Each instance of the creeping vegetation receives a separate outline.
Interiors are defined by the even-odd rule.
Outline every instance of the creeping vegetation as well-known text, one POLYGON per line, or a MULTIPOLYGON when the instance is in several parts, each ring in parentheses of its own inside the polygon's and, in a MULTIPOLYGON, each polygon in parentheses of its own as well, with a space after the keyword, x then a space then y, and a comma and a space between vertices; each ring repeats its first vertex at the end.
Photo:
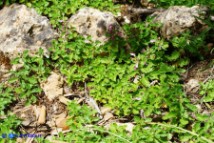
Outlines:
MULTIPOLYGON (((143 22, 123 26, 124 32, 130 38, 125 39, 115 36, 114 39, 103 45, 96 43, 85 42, 86 39, 76 33, 73 29, 65 30, 61 24, 79 9, 85 6, 89 6, 117 13, 118 5, 114 5, 111 0, 47 0, 13 0, 6 3, 10 4, 14 2, 23 3, 30 7, 34 7, 39 13, 46 16, 50 19, 51 23, 61 34, 59 38, 53 41, 52 47, 50 47, 50 57, 45 57, 42 50, 32 57, 26 52, 11 63, 16 64, 24 64, 18 71, 11 71, 11 76, 8 82, 0 84, 1 115, 0 122, 0 133, 5 133, 18 132, 18 127, 21 127, 19 119, 10 114, 10 107, 23 99, 27 105, 36 103, 43 94, 39 84, 46 79, 51 70, 57 70, 66 78, 66 84, 70 87, 74 87, 79 91, 84 91, 84 83, 87 83, 90 96, 101 106, 105 106, 111 108, 115 117, 122 122, 132 123, 134 127, 131 133, 127 131, 125 126, 119 126, 115 123, 108 128, 98 125, 99 119, 96 112, 85 104, 79 104, 75 101, 71 101, 68 105, 69 119, 67 123, 71 131, 65 134, 61 133, 54 139, 69 142, 102 142, 109 143, 114 142, 123 143, 125 142, 132 143, 146 142, 144 143, 175 142, 204 143, 214 143, 214 114, 213 110, 214 94, 214 86, 213 77, 209 78, 206 83, 201 83, 201 88, 199 92, 200 101, 201 105, 209 107, 203 112, 198 110, 198 106, 191 102, 191 97, 186 94, 183 88, 183 82, 181 76, 186 72, 187 66, 196 60, 207 59, 200 51, 207 46, 205 46, 207 39, 213 36, 212 33, 214 26, 210 23, 210 28, 205 32, 200 35, 195 36, 189 32, 171 39, 167 40, 161 37, 155 30, 159 24, 154 23, 148 18, 143 22), (125 48, 129 44, 131 53, 127 53, 125 48)), ((160 0, 161 1, 150 0, 158 6, 166 6, 181 4, 192 5, 197 4, 197 0, 188 2, 180 1, 160 0)), ((37 142, 49 142, 42 139, 36 139, 37 142)), ((212 6, 214 2, 206 2, 212 6)), ((5 141, 2 137, 0 141, 5 141)), ((16 142, 14 139, 9 141, 16 142)))

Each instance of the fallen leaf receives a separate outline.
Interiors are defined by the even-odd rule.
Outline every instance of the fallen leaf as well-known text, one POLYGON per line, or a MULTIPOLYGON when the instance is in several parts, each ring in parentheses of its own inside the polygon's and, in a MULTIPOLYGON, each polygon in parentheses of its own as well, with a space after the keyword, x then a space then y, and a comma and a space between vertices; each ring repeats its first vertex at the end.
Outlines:
POLYGON ((44 124, 46 120, 46 107, 43 105, 41 108, 38 121, 38 124, 44 124))

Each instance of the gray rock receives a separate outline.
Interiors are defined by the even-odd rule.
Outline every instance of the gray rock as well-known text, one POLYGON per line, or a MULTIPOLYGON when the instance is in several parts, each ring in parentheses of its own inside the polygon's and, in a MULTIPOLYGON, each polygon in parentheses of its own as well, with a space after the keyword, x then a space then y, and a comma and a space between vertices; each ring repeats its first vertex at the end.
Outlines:
MULTIPOLYGON (((119 24, 116 20, 113 14, 109 12, 102 12, 96 9, 87 7, 81 9, 68 20, 68 27, 74 27, 78 33, 79 33, 84 36, 91 36, 92 40, 95 41, 105 42, 106 41, 110 38, 106 36, 106 33, 109 32, 109 33, 114 32, 114 30, 120 31, 121 29, 120 25, 119 24)), ((120 34, 122 35, 122 31, 120 34)))
POLYGON ((197 31, 195 32, 199 32, 200 27, 201 29, 205 24, 199 19, 204 19, 207 15, 208 8, 207 7, 197 6, 189 7, 191 8, 184 6, 173 6, 168 9, 162 12, 158 12, 153 14, 154 17, 155 15, 155 21, 163 24, 160 30, 160 32, 163 37, 168 39, 176 35, 180 34, 188 29, 194 30, 199 30, 197 31))
POLYGON ((52 39, 56 38, 58 35, 51 27, 47 18, 36 13, 35 9, 28 8, 24 5, 12 4, 14 5, 12 5, 8 7, 4 7, 0 12, 0 50, 7 54, 10 58, 14 58, 19 54, 17 53, 22 53, 23 51, 28 49, 29 50, 31 54, 35 53, 40 47, 44 49, 47 53, 47 49, 51 44, 52 39))

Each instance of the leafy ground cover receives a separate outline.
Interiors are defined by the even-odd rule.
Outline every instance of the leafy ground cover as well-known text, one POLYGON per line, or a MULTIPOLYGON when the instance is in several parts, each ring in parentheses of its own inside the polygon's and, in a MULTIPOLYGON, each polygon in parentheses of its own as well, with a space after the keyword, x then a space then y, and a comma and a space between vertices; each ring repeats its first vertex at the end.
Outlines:
MULTIPOLYGON (((155 30, 158 24, 152 23, 149 18, 144 22, 137 23, 130 25, 124 25, 123 29, 129 38, 125 39, 115 36, 114 39, 102 46, 96 46, 100 43, 84 43, 85 39, 76 33, 73 29, 65 30, 60 24, 67 19, 80 8, 86 5, 104 10, 116 12, 118 9, 118 5, 114 5, 111 0, 103 2, 100 0, 92 1, 88 0, 76 1, 63 1, 53 0, 45 1, 37 0, 33 1, 21 0, 11 2, 19 2, 35 8, 39 13, 49 17, 52 24, 61 34, 59 39, 53 41, 53 45, 50 49, 50 58, 43 56, 41 49, 35 57, 30 57, 26 51, 20 58, 14 59, 13 64, 18 64, 21 58, 24 66, 19 70, 15 72, 11 72, 12 75, 7 84, 0 84, 1 117, 0 122, 0 134, 18 132, 20 128, 20 121, 11 114, 10 108, 20 100, 29 99, 26 104, 32 104, 36 102, 42 94, 39 83, 44 80, 49 75, 51 70, 57 70, 66 77, 66 84, 73 87, 79 91, 84 90, 84 83, 86 83, 89 90, 89 94, 101 105, 111 108, 118 120, 127 119, 123 122, 133 123, 135 126, 131 134, 123 127, 113 124, 108 130, 102 126, 98 126, 99 119, 94 111, 89 106, 78 104, 73 100, 68 106, 69 114, 71 118, 68 122, 71 131, 65 134, 61 134, 55 139, 70 142, 104 142, 108 143, 113 142, 131 142, 136 143, 143 142, 147 143, 160 142, 170 142, 210 143, 214 142, 214 114, 213 110, 214 92, 214 86, 213 78, 208 79, 207 83, 201 83, 200 97, 197 103, 191 103, 191 97, 186 94, 183 89, 183 81, 180 76, 186 72, 186 67, 194 62, 207 58, 201 52, 202 48, 206 48, 207 39, 213 36, 212 34, 214 26, 209 22, 210 28, 205 32, 196 36, 188 32, 183 35, 168 40, 162 39, 155 30), (198 104, 208 107, 209 114, 198 109, 198 104), (125 48, 127 44, 131 46, 132 55, 126 53, 125 48), (133 31, 138 33, 133 35, 133 31)), ((208 5, 205 1, 174 1, 162 0, 160 1, 153 1, 157 6, 161 6, 167 7, 171 5, 194 5, 200 3, 208 5)), ((40 137, 36 142, 49 142, 40 137)), ((15 142, 15 140, 11 140, 1 139, 2 142, 15 142)), ((209 2, 212 10, 213 1, 209 2)))

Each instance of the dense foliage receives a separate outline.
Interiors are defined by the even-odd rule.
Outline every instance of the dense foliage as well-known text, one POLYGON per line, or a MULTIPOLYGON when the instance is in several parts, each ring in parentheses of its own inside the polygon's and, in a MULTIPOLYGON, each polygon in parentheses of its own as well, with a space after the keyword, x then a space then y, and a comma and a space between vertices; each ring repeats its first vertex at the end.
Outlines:
MULTIPOLYGON (((73 29, 66 30, 60 25, 71 15, 84 6, 90 6, 104 10, 117 11, 117 7, 109 0, 104 2, 100 0, 66 0, 62 1, 56 0, 20 0, 15 2, 24 3, 30 7, 34 7, 41 14, 48 16, 53 26, 57 28, 61 34, 59 39, 53 41, 53 45, 50 49, 50 57, 43 56, 41 49, 35 57, 30 57, 26 52, 20 57, 14 60, 14 65, 20 62, 25 66, 13 73, 8 85, 0 84, 1 116, 8 116, 8 119, 0 119, 0 133, 6 133, 5 128, 15 129, 18 125, 19 121, 10 114, 7 108, 18 99, 24 99, 28 98, 28 104, 35 102, 37 97, 41 95, 42 90, 40 89, 39 82, 43 81, 49 74, 50 70, 57 69, 67 78, 67 84, 71 86, 78 85, 79 90, 83 89, 82 83, 87 83, 91 96, 100 104, 114 109, 114 114, 120 117, 126 117, 136 125, 131 135, 125 131, 125 127, 118 126, 114 123, 109 130, 95 124, 99 121, 94 111, 85 105, 80 105, 72 101, 68 107, 71 118, 68 123, 72 132, 65 134, 60 134, 59 139, 63 141, 92 142, 104 142, 108 143, 113 142, 131 142, 136 143, 143 142, 147 143, 162 142, 199 142, 214 142, 214 113, 204 114, 198 111, 196 105, 193 104, 183 90, 182 82, 180 78, 181 74, 185 72, 185 66, 189 64, 192 58, 202 59, 205 57, 199 52, 202 48, 206 48, 204 43, 209 36, 214 27, 211 25, 210 29, 200 35, 193 36, 190 32, 167 41, 159 36, 155 30, 158 24, 152 23, 150 18, 144 22, 126 25, 123 28, 129 39, 124 39, 117 37, 104 45, 98 47, 99 43, 84 43, 85 39, 76 33, 73 29), (128 44, 131 48, 132 54, 127 54, 125 48, 128 44), (92 125, 94 126, 86 126, 86 124, 92 125)), ((214 101, 214 87, 213 80, 209 80, 206 84, 202 83, 202 87, 200 93, 203 97, 199 102, 208 104, 214 101)), ((154 1, 158 6, 181 5, 193 5, 199 3, 196 1, 179 1, 162 0, 158 1, 154 1)), ((208 3, 211 5, 212 1, 208 3)))

